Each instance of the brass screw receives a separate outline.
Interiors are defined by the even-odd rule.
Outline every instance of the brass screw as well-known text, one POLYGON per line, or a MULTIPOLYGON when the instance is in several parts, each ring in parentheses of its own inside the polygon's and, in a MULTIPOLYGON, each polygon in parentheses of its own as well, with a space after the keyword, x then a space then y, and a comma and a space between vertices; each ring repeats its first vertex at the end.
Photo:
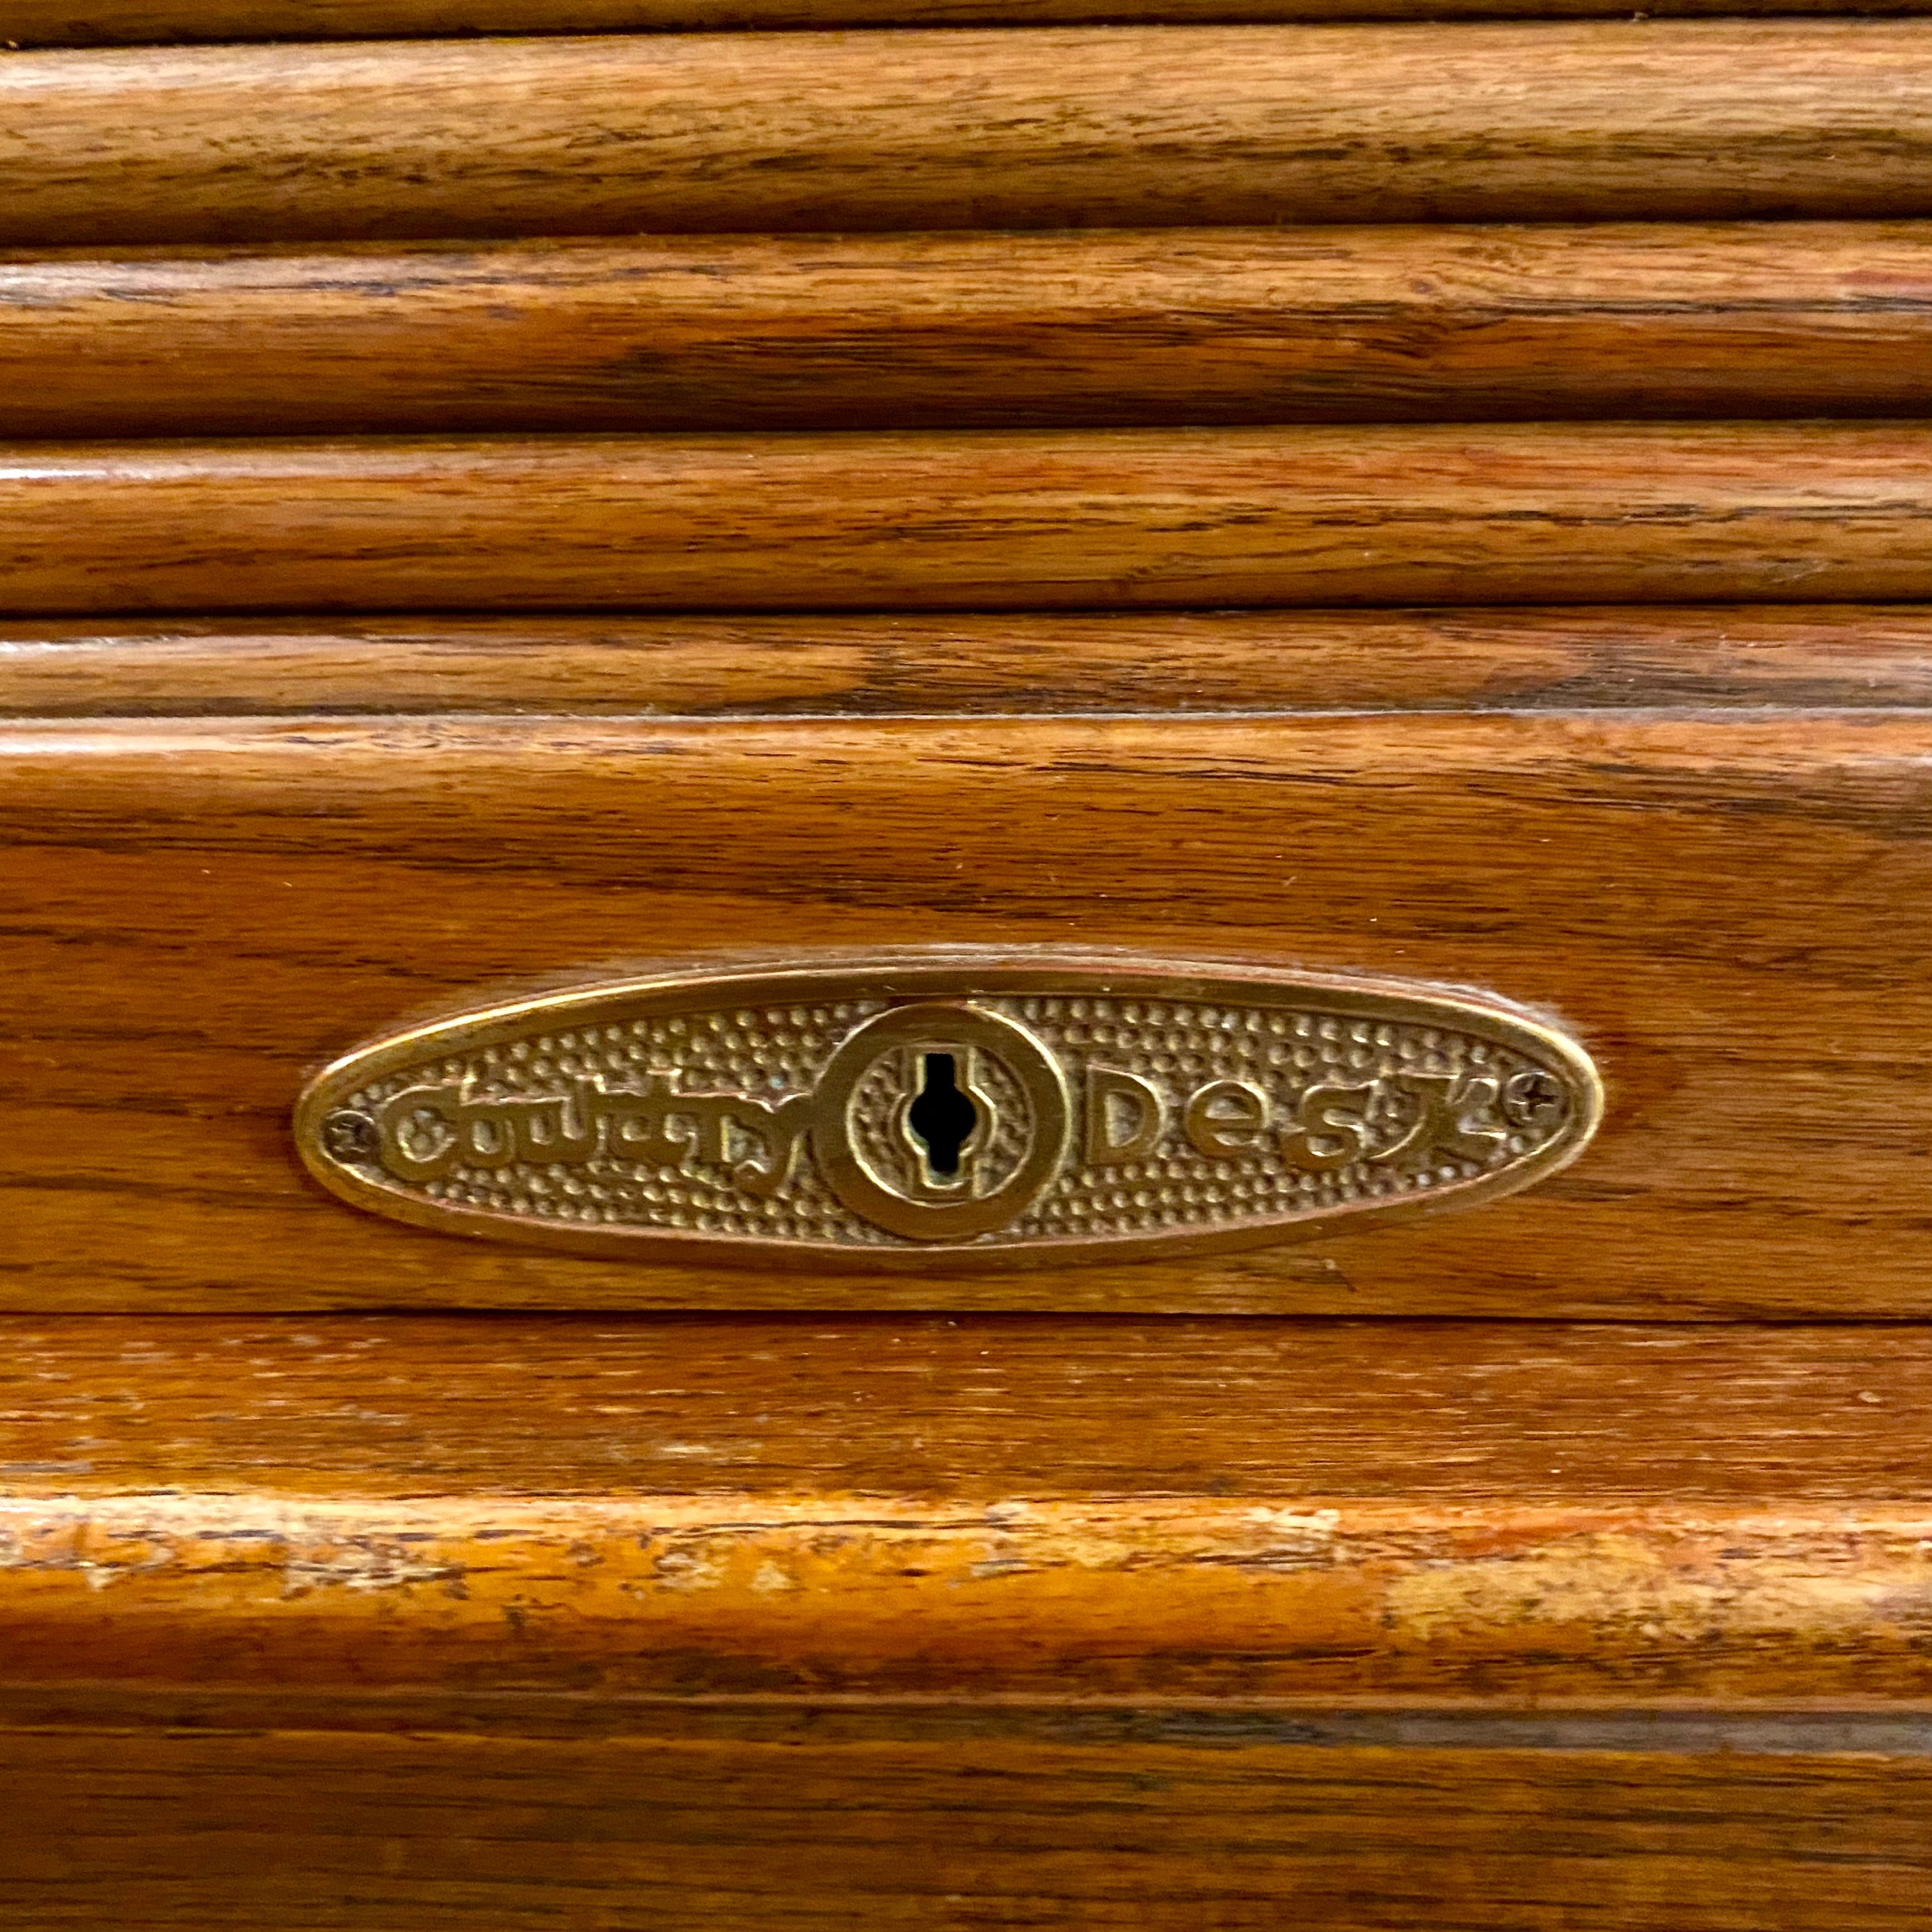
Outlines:
POLYGON ((1503 1109, 1507 1118, 1515 1125, 1524 1126, 1546 1125, 1563 1112, 1566 1096, 1562 1084, 1545 1071, 1533 1070, 1517 1074, 1508 1082, 1503 1094, 1503 1109))
POLYGON ((324 1150, 332 1159, 345 1164, 369 1160, 376 1155, 380 1142, 376 1122, 367 1115, 346 1109, 331 1114, 321 1123, 320 1138, 324 1150))

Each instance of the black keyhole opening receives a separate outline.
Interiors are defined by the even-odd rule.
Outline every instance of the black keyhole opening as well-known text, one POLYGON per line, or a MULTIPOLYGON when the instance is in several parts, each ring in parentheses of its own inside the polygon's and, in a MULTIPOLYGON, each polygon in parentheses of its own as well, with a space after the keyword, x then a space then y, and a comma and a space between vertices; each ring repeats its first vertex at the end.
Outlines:
POLYGON ((978 1124, 978 1112, 970 1099, 957 1087, 955 1058, 950 1054, 932 1053, 924 1056, 922 1087, 908 1110, 908 1123, 926 1148, 928 1166, 935 1175, 954 1175, 959 1172, 962 1147, 978 1124))

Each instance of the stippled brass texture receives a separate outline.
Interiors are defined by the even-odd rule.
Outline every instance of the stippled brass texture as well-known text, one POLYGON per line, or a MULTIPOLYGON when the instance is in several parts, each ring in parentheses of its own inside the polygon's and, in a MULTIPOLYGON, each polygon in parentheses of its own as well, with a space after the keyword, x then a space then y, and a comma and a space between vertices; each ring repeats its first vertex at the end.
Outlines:
POLYGON ((1553 1172, 1582 1150, 1600 1117, 1601 1083, 1584 1048, 1540 1017, 1463 991, 1282 971, 956 953, 817 965, 684 971, 602 982, 495 1005, 375 1040, 321 1071, 304 1090, 296 1118, 302 1155, 321 1182, 356 1205, 423 1226, 595 1255, 920 1268, 1156 1256, 1308 1236, 1496 1198, 1553 1172))

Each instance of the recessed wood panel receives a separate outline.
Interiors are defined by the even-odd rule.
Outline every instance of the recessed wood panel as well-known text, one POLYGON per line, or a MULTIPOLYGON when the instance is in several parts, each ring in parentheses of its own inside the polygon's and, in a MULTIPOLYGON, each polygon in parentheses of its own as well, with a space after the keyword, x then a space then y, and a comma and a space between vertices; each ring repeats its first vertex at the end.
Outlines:
POLYGON ((4 1298, 12 1307, 287 1308, 333 1305, 947 1306, 1550 1314, 1922 1315, 1929 1259, 1918 1167, 1932 1115, 1919 1062, 1927 963, 1911 909, 1928 887, 1925 713, 1844 712, 749 722, 458 720, 14 724, 0 796, 15 987, 4 1098, 9 1118, 4 1298), (509 980, 668 959, 818 958, 931 944, 1083 946, 1470 986, 1554 1015, 1598 1060, 1611 1111, 1588 1158, 1533 1192, 1469 1215, 1220 1260, 1060 1269, 932 1283, 648 1267, 533 1254, 382 1224, 318 1194, 298 1173, 286 1121, 303 1071, 428 1003, 468 1002, 509 980))
POLYGON ((14 129, 0 242, 21 246, 500 235, 1399 221, 1910 217, 1932 214, 1932 28, 1920 20, 1815 20, 1133 28, 656 36, 20 52, 0 63, 0 109, 14 129))

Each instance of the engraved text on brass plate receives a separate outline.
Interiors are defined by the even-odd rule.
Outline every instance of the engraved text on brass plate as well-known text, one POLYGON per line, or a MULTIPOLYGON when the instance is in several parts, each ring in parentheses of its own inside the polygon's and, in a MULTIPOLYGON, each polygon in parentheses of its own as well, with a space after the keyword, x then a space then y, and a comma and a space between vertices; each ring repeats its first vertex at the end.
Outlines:
POLYGON ((1597 1124, 1600 1089, 1582 1048, 1545 1024, 1498 1004, 1415 986, 1228 969, 1148 969, 1112 962, 986 961, 955 956, 855 966, 674 975, 597 985, 491 1008, 373 1042, 316 1076, 297 1113, 303 1156, 323 1183, 362 1207, 446 1230, 642 1259, 700 1247, 724 1257, 881 1266, 1153 1256, 1298 1237, 1512 1192, 1573 1159, 1597 1124))

